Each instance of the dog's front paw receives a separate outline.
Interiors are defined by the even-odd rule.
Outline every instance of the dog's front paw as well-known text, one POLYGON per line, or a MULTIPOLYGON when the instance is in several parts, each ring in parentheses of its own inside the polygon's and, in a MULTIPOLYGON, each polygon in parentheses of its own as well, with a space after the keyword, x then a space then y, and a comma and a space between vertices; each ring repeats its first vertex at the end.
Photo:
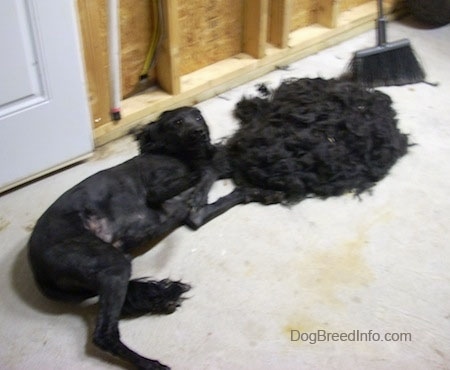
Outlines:
POLYGON ((246 192, 245 201, 247 203, 254 202, 258 202, 265 205, 275 204, 282 203, 285 199, 285 194, 280 191, 270 190, 255 188, 245 188, 245 194, 246 192))
POLYGON ((170 370, 170 367, 167 366, 163 364, 156 360, 154 360, 146 359, 145 362, 142 363, 137 365, 137 369, 140 370, 170 370))
POLYGON ((280 191, 267 191, 265 195, 264 193, 260 202, 261 203, 265 205, 276 204, 278 204, 284 202, 286 198, 285 193, 280 191))

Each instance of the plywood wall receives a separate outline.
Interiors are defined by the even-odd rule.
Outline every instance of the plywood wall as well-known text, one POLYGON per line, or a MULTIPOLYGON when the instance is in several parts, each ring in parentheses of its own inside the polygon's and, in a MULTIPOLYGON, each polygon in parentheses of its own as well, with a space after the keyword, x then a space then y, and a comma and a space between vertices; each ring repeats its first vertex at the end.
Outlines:
POLYGON ((362 4, 366 3, 371 0, 340 0, 340 10, 343 11, 348 10, 362 4))
POLYGON ((292 31, 315 23, 316 23, 317 17, 317 0, 292 0, 291 10, 292 12, 292 16, 290 26, 292 31))
POLYGON ((179 55, 180 63, 180 74, 183 75, 202 68, 240 53, 242 45, 242 32, 243 0, 178 0, 178 12, 180 39, 179 55))

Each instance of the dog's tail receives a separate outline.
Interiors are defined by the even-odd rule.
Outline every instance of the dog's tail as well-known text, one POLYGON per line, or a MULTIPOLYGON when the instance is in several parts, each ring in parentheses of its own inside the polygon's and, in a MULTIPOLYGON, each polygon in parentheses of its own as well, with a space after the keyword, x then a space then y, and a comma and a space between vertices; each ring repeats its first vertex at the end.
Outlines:
POLYGON ((156 314, 169 314, 175 311, 180 305, 183 299, 181 295, 190 289, 190 285, 177 281, 173 281, 166 279, 159 281, 148 280, 144 278, 129 281, 126 298, 122 310, 122 314, 127 316, 131 315, 135 316, 149 313, 156 314))

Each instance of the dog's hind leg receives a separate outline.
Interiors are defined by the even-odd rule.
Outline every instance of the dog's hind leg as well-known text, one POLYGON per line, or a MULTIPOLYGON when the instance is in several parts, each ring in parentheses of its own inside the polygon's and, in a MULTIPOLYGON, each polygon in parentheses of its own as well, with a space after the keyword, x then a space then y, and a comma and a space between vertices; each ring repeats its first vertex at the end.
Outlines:
POLYGON ((155 360, 148 359, 140 355, 126 346, 120 339, 119 329, 118 325, 124 303, 126 299, 131 271, 131 265, 128 259, 119 252, 113 259, 108 257, 108 265, 101 269, 96 275, 99 294, 99 311, 95 328, 93 341, 98 347, 131 363, 139 369, 154 370, 167 370, 169 368, 155 360))
POLYGON ((98 294, 99 311, 93 337, 93 341, 96 346, 131 363, 139 369, 149 369, 160 370, 168 368, 155 360, 148 359, 131 350, 121 342, 118 324, 126 298, 131 271, 131 263, 129 258, 119 250, 90 234, 86 234, 79 237, 71 239, 59 244, 49 246, 31 245, 30 259, 35 275, 44 276, 47 283, 49 282, 61 292, 71 293, 83 290, 92 294, 98 294))
POLYGON ((98 274, 99 290, 99 303, 100 309, 97 320, 94 336, 94 342, 98 347, 131 363, 139 369, 156 370, 167 370, 169 368, 155 360, 148 359, 140 355, 126 346, 120 339, 118 324, 122 311, 122 307, 125 301, 127 293, 128 281, 130 274, 130 269, 119 266, 112 266, 103 270, 98 274))

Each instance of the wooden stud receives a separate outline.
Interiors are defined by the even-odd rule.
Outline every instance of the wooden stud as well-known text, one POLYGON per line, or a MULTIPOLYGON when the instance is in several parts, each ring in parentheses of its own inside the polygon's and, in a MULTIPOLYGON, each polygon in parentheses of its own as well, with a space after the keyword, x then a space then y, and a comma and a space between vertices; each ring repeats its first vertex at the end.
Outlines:
POLYGON ((267 39, 268 9, 268 0, 244 0, 243 35, 243 52, 248 54, 255 58, 259 59, 265 56, 265 52, 267 39))
POLYGON ((269 37, 269 42, 276 46, 280 48, 286 48, 288 45, 288 41, 290 29, 290 25, 292 6, 292 0, 271 0, 270 7, 270 14, 269 37))
POLYGON ((180 84, 179 61, 179 38, 178 15, 178 4, 177 0, 163 0, 162 2, 164 19, 164 33, 162 42, 158 57, 156 73, 159 85, 167 92, 174 95, 179 94, 181 89, 180 84))
POLYGON ((106 2, 103 0, 96 1, 86 0, 78 0, 79 19, 84 49, 83 50, 84 54, 89 96, 93 126, 98 127, 110 120, 109 109, 109 90, 108 67, 108 60, 106 44, 106 2))
POLYGON ((339 13, 339 0, 318 0, 317 23, 329 28, 334 28, 337 26, 337 22, 339 13))
POLYGON ((340 10, 341 12, 344 11, 354 8, 365 3, 369 2, 371 0, 340 0, 339 3, 340 10))

